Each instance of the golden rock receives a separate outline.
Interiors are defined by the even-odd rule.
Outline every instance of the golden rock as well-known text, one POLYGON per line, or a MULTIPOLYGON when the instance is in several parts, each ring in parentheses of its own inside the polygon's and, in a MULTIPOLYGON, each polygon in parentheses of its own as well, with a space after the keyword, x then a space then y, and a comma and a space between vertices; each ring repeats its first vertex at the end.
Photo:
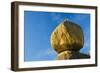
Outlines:
POLYGON ((51 34, 51 36, 50 40, 52 48, 58 53, 62 52, 63 51, 69 50, 70 52, 70 50, 77 51, 78 51, 83 47, 84 43, 84 39, 83 32, 80 26, 75 23, 65 20, 59 24, 54 30, 51 34))

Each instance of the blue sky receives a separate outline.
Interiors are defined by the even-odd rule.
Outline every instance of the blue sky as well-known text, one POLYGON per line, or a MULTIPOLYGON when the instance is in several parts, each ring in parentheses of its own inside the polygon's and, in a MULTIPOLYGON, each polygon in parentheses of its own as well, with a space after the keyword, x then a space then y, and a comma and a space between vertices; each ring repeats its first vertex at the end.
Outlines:
POLYGON ((57 55, 57 53, 51 48, 50 41, 50 36, 53 30, 55 29, 57 25, 65 19, 66 19, 73 22, 78 23, 76 24, 80 25, 83 30, 84 34, 84 47, 79 51, 85 54, 88 54, 90 49, 90 14, 74 13, 68 13, 52 12, 44 12, 28 11, 24 11, 24 41, 25 39, 24 46, 24 50, 25 48, 24 55, 24 61, 38 61, 51 60, 55 60, 57 55))

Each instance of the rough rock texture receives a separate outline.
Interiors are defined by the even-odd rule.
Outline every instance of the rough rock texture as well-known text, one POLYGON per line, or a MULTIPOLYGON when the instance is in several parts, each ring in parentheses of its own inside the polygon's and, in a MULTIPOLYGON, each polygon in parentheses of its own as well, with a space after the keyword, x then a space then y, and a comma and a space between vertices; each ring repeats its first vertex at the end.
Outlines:
POLYGON ((60 53, 59 53, 57 57, 57 60, 61 60, 70 59, 80 59, 89 58, 91 56, 84 54, 83 54, 78 51, 64 51, 60 53))
POLYGON ((52 48, 58 53, 58 55, 57 59, 68 59, 83 58, 88 58, 89 56, 79 53, 79 50, 83 47, 84 43, 84 37, 83 32, 80 26, 74 23, 70 22, 66 20, 65 20, 55 28, 51 35, 51 39, 50 40, 52 48))

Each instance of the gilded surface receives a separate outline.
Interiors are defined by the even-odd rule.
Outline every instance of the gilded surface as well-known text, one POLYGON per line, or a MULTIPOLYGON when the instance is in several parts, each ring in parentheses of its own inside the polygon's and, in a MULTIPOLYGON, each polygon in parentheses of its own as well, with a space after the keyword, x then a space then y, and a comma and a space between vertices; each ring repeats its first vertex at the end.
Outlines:
POLYGON ((84 40, 83 33, 80 27, 81 26, 79 26, 76 24, 65 20, 65 21, 58 25, 52 33, 51 36, 51 44, 52 48, 54 48, 58 53, 64 50, 80 50, 83 46, 84 40))
POLYGON ((80 53, 79 50, 83 47, 84 43, 84 37, 83 32, 80 26, 74 23, 70 22, 66 20, 65 20, 57 26, 54 30, 51 35, 51 39, 50 40, 52 48, 58 53, 57 58, 58 60, 71 59, 76 59, 85 58, 89 58, 90 56, 80 53))

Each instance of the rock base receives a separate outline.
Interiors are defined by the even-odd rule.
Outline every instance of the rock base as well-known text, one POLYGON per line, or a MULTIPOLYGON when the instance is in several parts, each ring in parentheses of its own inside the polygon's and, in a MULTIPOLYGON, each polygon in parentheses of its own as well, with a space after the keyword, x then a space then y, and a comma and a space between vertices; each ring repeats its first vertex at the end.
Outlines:
POLYGON ((85 54, 83 54, 78 51, 64 51, 60 53, 57 55, 57 60, 61 60, 74 59, 83 59, 90 58, 90 56, 85 54))

